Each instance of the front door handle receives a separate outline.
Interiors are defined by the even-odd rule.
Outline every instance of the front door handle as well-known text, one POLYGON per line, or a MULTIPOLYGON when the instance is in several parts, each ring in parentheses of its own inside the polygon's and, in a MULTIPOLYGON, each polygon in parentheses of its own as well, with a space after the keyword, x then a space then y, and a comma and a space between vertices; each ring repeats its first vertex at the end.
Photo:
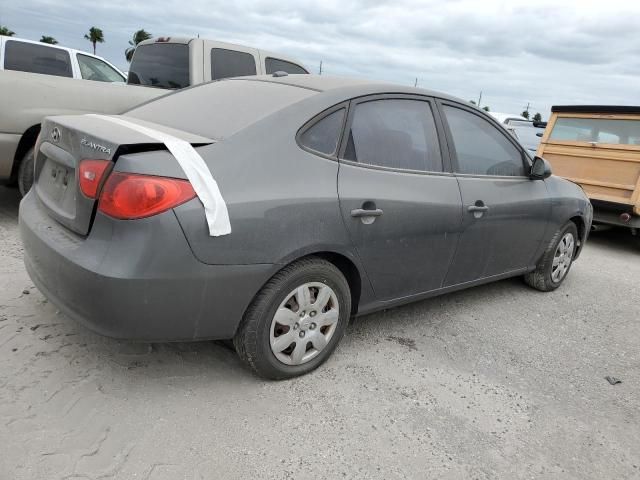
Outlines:
POLYGON ((367 209, 357 208, 359 209, 355 209, 351 210, 351 216, 356 218, 363 217, 378 217, 382 215, 384 210, 380 209, 367 209))
POLYGON ((467 208, 468 212, 472 213, 475 219, 479 219, 483 217, 483 216, 489 209, 489 207, 485 205, 483 201, 479 200, 477 201, 476 201, 474 205, 469 205, 467 208))
POLYGON ((487 212, 489 209, 489 207, 484 205, 470 205, 472 206, 468 206, 468 211, 471 212, 487 212))

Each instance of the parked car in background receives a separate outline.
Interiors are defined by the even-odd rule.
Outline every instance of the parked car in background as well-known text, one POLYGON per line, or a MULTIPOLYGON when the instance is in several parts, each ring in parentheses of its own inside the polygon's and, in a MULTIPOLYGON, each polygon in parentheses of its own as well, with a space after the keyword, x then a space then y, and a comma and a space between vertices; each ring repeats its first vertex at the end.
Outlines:
POLYGON ((177 89, 213 80, 239 76, 270 74, 280 71, 290 74, 309 74, 308 70, 298 61, 280 53, 275 53, 241 45, 197 38, 169 37, 161 37, 144 41, 137 45, 129 68, 128 83, 168 89, 177 89))
POLYGON ((554 106, 537 154, 549 160, 557 174, 581 185, 590 199, 594 207, 594 221, 598 223, 630 227, 635 235, 640 227, 640 106, 572 106, 554 106))
POLYGON ((29 189, 33 181, 33 148, 39 133, 42 119, 48 115, 94 113, 120 113, 138 104, 166 93, 159 89, 129 87, 120 82, 83 81, 54 74, 31 73, 6 70, 0 71, 0 91, 2 95, 0 122, 0 183, 9 184, 17 184, 23 196, 29 189))
POLYGON ((546 122, 534 122, 526 120, 516 120, 510 119, 505 126, 518 140, 532 156, 536 154, 537 149, 545 130, 546 122))
POLYGON ((527 121, 527 119, 521 115, 515 114, 503 113, 490 111, 489 114, 493 117, 500 123, 505 124, 505 125, 512 121, 527 121))
POLYGON ((53 45, 12 37, 0 36, 0 70, 11 70, 87 80, 122 83, 126 82, 126 76, 113 65, 101 57, 85 52, 57 45, 53 45))
POLYGON ((117 117, 58 116, 45 119, 36 157, 36 185, 21 202, 19 216, 26 268, 37 287, 63 311, 104 335, 139 340, 232 339, 241 358, 259 374, 269 378, 285 378, 308 373, 327 359, 343 335, 351 317, 508 277, 521 276, 534 288, 547 292, 560 286, 581 251, 591 225, 591 205, 579 186, 553 175, 543 158, 530 159, 521 146, 494 119, 463 101, 435 92, 402 86, 309 75, 233 78, 201 85, 147 103, 117 117), (211 236, 208 214, 194 189, 202 187, 201 175, 190 177, 162 142, 179 146, 212 174, 231 226, 220 236, 211 236))

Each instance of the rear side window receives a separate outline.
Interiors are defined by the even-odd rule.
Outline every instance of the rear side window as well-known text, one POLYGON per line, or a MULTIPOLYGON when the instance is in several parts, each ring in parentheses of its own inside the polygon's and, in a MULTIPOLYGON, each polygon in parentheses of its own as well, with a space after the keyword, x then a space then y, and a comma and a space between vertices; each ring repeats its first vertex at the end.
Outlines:
POLYGON ((469 174, 503 176, 525 176, 522 153, 516 148, 498 128, 479 116, 459 108, 444 106, 445 115, 453 140, 458 165, 456 170, 458 173, 469 174))
POLYGON ((375 100, 356 105, 346 150, 344 155, 345 159, 362 163, 392 168, 436 172, 442 172, 442 162, 432 110, 428 102, 402 99, 375 100))
POLYGON ((185 44, 156 43, 138 46, 135 51, 129 72, 128 83, 171 89, 177 89, 189 86, 189 47, 185 44))
POLYGON ((568 118, 558 117, 549 138, 550 140, 584 142, 593 142, 611 144, 640 145, 640 118, 636 120, 589 118, 568 118))
POLYGON ((308 74, 308 72, 302 67, 294 63, 279 59, 270 57, 265 58, 266 74, 271 74, 275 72, 282 71, 291 74, 308 74))
POLYGON ((5 60, 4 69, 11 70, 43 74, 65 77, 73 77, 69 53, 66 50, 12 40, 5 41, 5 60))
POLYGON ((215 80, 232 77, 252 75, 256 75, 256 63, 253 55, 249 53, 217 48, 211 49, 211 78, 215 80))
POLYGON ((302 133, 300 140, 302 145, 312 150, 328 155, 332 155, 336 151, 343 123, 345 112, 344 108, 332 113, 324 117, 302 133))
POLYGON ((86 55, 78 54, 77 57, 81 73, 83 79, 106 82, 123 82, 125 81, 121 74, 102 60, 86 55))

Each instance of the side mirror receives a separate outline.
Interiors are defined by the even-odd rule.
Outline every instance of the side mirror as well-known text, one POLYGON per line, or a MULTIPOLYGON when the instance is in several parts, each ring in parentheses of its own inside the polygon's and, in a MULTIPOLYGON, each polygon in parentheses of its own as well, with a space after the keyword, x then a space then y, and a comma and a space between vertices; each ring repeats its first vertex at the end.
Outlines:
POLYGON ((532 164, 529 177, 532 179, 539 180, 546 179, 552 175, 551 165, 543 157, 535 156, 532 164))

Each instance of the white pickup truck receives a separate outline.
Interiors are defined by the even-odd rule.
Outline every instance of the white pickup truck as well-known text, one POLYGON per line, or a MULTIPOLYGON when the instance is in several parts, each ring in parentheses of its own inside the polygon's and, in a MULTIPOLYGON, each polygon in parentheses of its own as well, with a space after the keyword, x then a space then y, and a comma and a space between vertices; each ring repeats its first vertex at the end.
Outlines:
POLYGON ((267 74, 272 74, 280 71, 289 74, 309 74, 308 70, 298 61, 284 55, 241 45, 199 38, 167 37, 159 37, 142 42, 136 47, 129 70, 127 83, 169 89, 178 89, 209 81, 232 77, 267 74))
MULTIPOLYGON (((54 115, 93 113, 118 114, 146 101, 168 93, 167 89, 175 89, 231 76, 252 75, 282 71, 289 73, 309 73, 299 63, 284 56, 243 46, 201 39, 160 38, 143 42, 136 48, 129 73, 129 84, 78 80, 72 75, 60 76, 54 72, 28 73, 24 71, 11 71, 0 56, 0 99, 0 183, 17 184, 22 195, 30 189, 33 177, 33 150, 43 117, 54 115)), ((22 58, 21 64, 28 63, 28 59, 22 58)))

